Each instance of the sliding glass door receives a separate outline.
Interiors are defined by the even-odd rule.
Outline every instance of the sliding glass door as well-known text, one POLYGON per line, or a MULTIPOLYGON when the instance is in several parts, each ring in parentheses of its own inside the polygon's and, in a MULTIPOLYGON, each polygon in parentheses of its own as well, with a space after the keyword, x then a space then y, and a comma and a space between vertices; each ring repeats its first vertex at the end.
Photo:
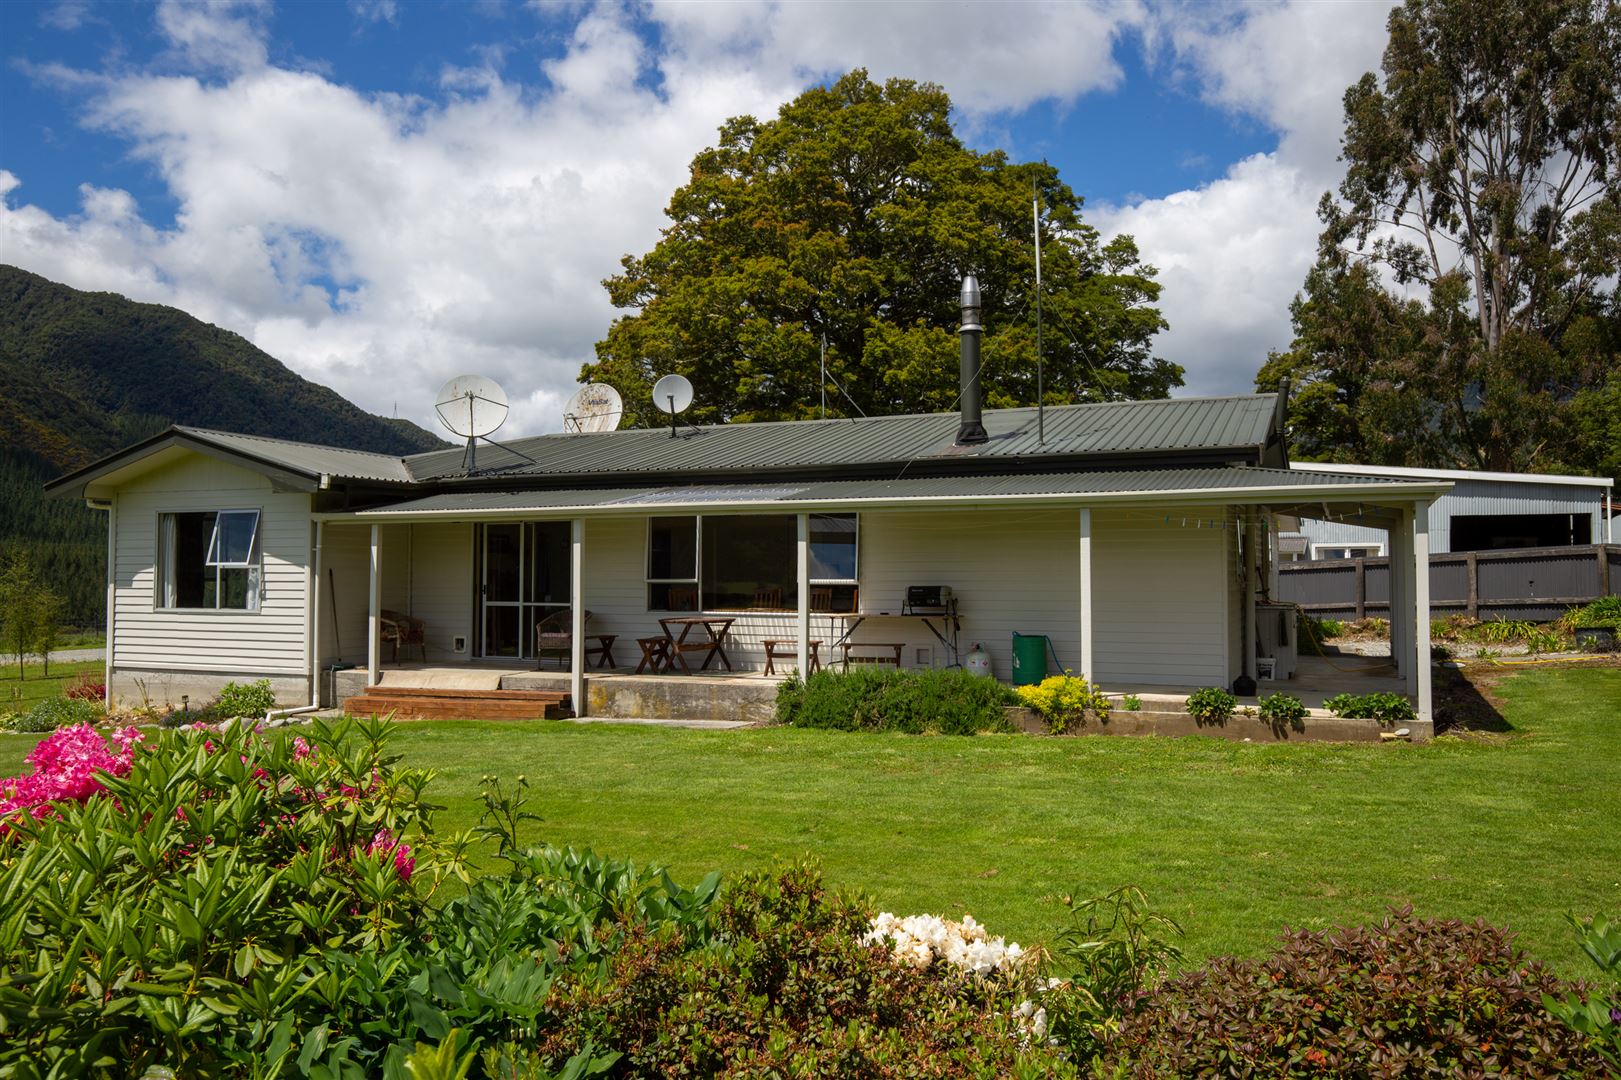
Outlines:
POLYGON ((566 522, 489 523, 482 527, 482 555, 481 607, 482 655, 487 658, 533 659, 535 623, 569 608, 570 550, 570 525, 566 522))

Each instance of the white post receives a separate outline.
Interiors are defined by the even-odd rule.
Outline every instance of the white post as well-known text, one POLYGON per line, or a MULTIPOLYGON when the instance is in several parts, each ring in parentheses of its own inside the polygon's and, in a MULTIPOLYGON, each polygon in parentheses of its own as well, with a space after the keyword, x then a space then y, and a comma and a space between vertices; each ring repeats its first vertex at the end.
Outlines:
POLYGON ((112 685, 115 627, 116 593, 116 497, 108 507, 108 536, 106 590, 106 610, 104 676, 104 704, 110 711, 113 706, 112 685))
POLYGON ((1243 609, 1241 613, 1242 640, 1241 647, 1241 674, 1253 680, 1257 674, 1255 609, 1257 597, 1257 580, 1258 566, 1257 551, 1259 527, 1256 517, 1259 507, 1241 507, 1239 511, 1245 515, 1242 562, 1244 578, 1243 597, 1243 609))
POLYGON ((314 540, 310 572, 307 580, 306 599, 309 609, 306 626, 309 650, 310 694, 310 704, 315 707, 321 705, 321 697, 319 676, 321 660, 321 619, 320 615, 322 551, 324 528, 324 521, 317 521, 315 525, 314 540))
POLYGON ((1420 501, 1414 507, 1412 534, 1413 573, 1412 582, 1414 630, 1414 663, 1416 710, 1419 721, 1432 722, 1429 543, 1429 503, 1420 501))
POLYGON ((1080 609, 1081 675, 1089 681, 1096 682, 1094 671, 1093 592, 1092 569, 1092 519, 1090 508, 1082 508, 1079 512, 1079 603, 1080 609))
POLYGON ((809 514, 802 513, 797 516, 797 583, 796 656, 797 670, 801 680, 810 674, 809 629, 810 593, 809 580, 809 514))
POLYGON ((575 717, 586 716, 585 675, 585 609, 583 601, 583 558, 584 518, 574 518, 571 523, 571 632, 570 641, 571 699, 575 717))
POLYGON ((376 686, 380 679, 380 525, 372 524, 370 535, 369 603, 367 656, 368 686, 376 686))

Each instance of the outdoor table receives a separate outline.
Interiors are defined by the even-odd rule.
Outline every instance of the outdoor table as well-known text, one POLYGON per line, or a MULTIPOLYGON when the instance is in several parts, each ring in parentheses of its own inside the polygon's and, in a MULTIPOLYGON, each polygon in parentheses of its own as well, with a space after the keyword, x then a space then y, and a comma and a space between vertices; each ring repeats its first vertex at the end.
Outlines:
POLYGON ((670 642, 671 659, 688 674, 692 673, 685 659, 685 652, 708 649, 699 671, 705 670, 717 656, 728 671, 733 670, 724 648, 725 637, 736 618, 707 616, 661 618, 659 622, 670 642), (688 637, 695 627, 702 627, 707 635, 707 641, 686 642, 688 637), (672 627, 680 627, 679 636, 672 631, 672 627))

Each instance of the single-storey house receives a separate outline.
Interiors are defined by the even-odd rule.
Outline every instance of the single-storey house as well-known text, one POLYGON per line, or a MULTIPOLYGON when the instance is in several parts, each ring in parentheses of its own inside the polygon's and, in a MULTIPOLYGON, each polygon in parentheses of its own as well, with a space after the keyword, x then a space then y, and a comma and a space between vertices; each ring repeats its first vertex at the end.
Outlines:
POLYGON ((1227 686, 1257 675, 1257 618, 1272 589, 1274 515, 1350 517, 1386 530, 1395 560, 1392 664, 1422 719, 1430 719, 1428 577, 1429 506, 1450 484, 1429 479, 1290 469, 1284 441, 1286 396, 1263 394, 994 410, 933 414, 545 435, 479 447, 473 469, 463 448, 399 457, 176 426, 50 484, 108 514, 108 692, 123 700, 205 698, 227 680, 268 678, 285 705, 316 705, 332 665, 355 664, 373 685, 395 656, 384 640, 385 613, 404 613, 423 631, 406 656, 439 665, 535 661, 537 622, 564 629, 574 709, 584 710, 588 634, 615 634, 615 666, 626 672, 641 659, 636 640, 660 634, 659 618, 700 613, 730 620, 725 651, 735 670, 763 671, 768 638, 780 644, 776 672, 831 659, 835 641, 874 642, 904 667, 948 666, 981 643, 997 676, 1009 677, 1015 633, 1048 636, 1057 664, 1119 690, 1227 686), (952 608, 960 636, 907 607, 918 599, 952 608), (950 586, 952 599, 916 596, 910 586, 950 586))
MULTIPOLYGON (((1430 510, 1431 551, 1437 553, 1571 546, 1613 543, 1613 525, 1608 509, 1612 499, 1612 478, 1601 477, 1296 462, 1291 467, 1299 471, 1450 483, 1451 489, 1435 501, 1430 510)), ((1324 520, 1307 514, 1279 533, 1279 558, 1285 562, 1384 556, 1389 554, 1386 530, 1356 520, 1324 520)))

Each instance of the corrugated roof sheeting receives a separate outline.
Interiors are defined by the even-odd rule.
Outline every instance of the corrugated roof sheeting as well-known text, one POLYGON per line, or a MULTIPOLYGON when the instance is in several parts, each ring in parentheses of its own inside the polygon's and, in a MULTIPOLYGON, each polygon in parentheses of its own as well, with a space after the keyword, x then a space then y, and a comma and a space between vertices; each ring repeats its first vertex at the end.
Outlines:
MULTIPOLYGON (((1253 447, 1266 442, 1275 406, 1275 395, 1250 395, 1241 397, 1124 402, 1054 407, 1046 410, 1046 442, 1038 440, 1035 408, 987 410, 983 417, 990 439, 980 446, 960 447, 953 444, 960 419, 956 413, 835 420, 721 425, 684 431, 677 439, 661 429, 537 437, 512 441, 511 446, 534 462, 501 448, 482 445, 476 450, 479 469, 532 476, 760 469, 872 464, 945 459, 974 459, 1253 447)), ((406 461, 416 480, 450 479, 462 474, 462 449, 413 456, 406 461)))
POLYGON ((628 509, 662 506, 737 506, 957 499, 996 499, 1035 496, 1101 496, 1133 493, 1196 494, 1203 492, 1258 490, 1298 491, 1306 498, 1315 490, 1340 487, 1402 487, 1376 478, 1245 467, 1217 467, 1157 470, 828 481, 799 484, 754 484, 630 487, 552 491, 446 493, 374 508, 361 515, 432 513, 436 514, 628 509))
POLYGON ((260 459, 299 472, 330 475, 345 478, 405 483, 412 483, 412 475, 401 458, 380 454, 303 443, 267 437, 177 426, 179 432, 228 451, 260 459))

